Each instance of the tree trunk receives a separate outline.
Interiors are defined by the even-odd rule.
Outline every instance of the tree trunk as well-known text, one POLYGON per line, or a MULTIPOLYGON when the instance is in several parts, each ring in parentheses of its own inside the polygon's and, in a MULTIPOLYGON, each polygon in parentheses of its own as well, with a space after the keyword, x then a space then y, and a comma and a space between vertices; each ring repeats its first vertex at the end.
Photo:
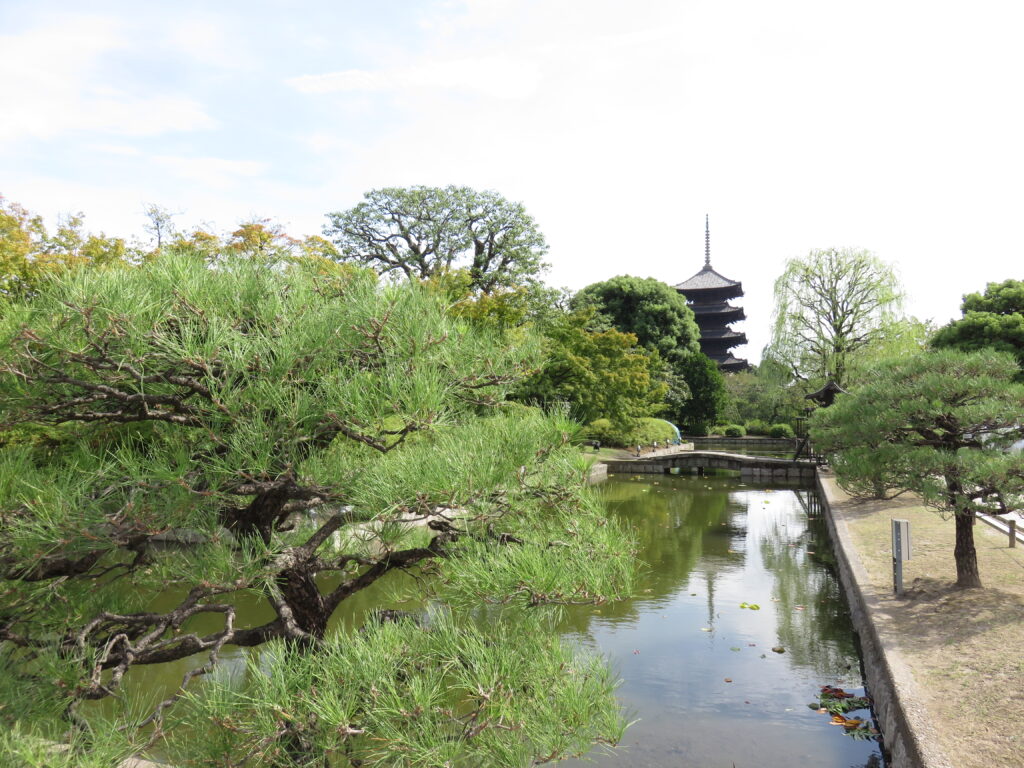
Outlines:
POLYGON ((270 543, 274 525, 282 516, 282 510, 290 498, 289 493, 284 487, 257 494, 248 507, 227 509, 223 516, 224 526, 239 536, 258 535, 266 545, 270 543))
POLYGON ((329 617, 329 612, 323 597, 316 584, 312 573, 299 567, 285 570, 277 577, 277 583, 280 588, 283 601, 291 611, 295 623, 300 629, 319 640, 325 636, 329 617))
POLYGON ((957 575, 956 587, 965 588, 978 588, 982 587, 973 535, 973 528, 975 516, 973 510, 956 513, 955 517, 956 535, 954 552, 957 575))

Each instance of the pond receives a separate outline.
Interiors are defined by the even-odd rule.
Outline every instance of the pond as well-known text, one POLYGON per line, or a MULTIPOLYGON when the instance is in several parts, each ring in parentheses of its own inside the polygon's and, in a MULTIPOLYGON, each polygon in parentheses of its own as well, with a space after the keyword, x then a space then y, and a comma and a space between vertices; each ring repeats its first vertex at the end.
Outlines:
MULTIPOLYGON (((816 768, 876 768, 882 764, 878 743, 853 739, 808 706, 823 685, 834 685, 856 694, 863 693, 859 653, 843 595, 833 571, 831 550, 823 522, 804 510, 814 499, 796 487, 751 485, 729 476, 612 476, 599 489, 611 513, 633 527, 647 568, 634 599, 600 607, 583 606, 566 609, 560 629, 569 640, 607 656, 623 681, 617 695, 632 724, 621 746, 607 754, 598 749, 584 760, 568 761, 560 765, 644 768, 741 768, 804 765, 816 768)), ((155 703, 175 689, 186 669, 206 659, 197 657, 170 664, 131 670, 125 682, 131 698, 155 703)), ((418 612, 426 606, 417 600, 396 604, 395 591, 406 577, 396 573, 397 581, 377 585, 353 597, 331 623, 353 630, 376 605, 386 604, 418 612)), ((245 650, 227 646, 222 657, 222 673, 243 675, 245 650)), ((250 623, 270 618, 267 606, 251 599, 238 605, 250 623)), ((216 617, 208 617, 190 628, 210 632, 218 626, 216 617)), ((170 606, 180 595, 164 594, 156 602, 170 606)))
POLYGON ((634 724, 626 733, 623 744, 609 755, 595 750, 585 761, 571 761, 562 765, 768 768, 801 765, 819 768, 872 768, 883 765, 878 742, 854 739, 808 706, 826 683, 862 696, 861 660, 846 604, 832 566, 831 549, 823 521, 806 513, 809 492, 795 488, 752 486, 727 476, 617 476, 600 486, 610 512, 633 525, 641 545, 640 556, 649 566, 637 598, 610 606, 572 609, 562 627, 567 636, 608 656, 623 680, 618 696, 634 724))

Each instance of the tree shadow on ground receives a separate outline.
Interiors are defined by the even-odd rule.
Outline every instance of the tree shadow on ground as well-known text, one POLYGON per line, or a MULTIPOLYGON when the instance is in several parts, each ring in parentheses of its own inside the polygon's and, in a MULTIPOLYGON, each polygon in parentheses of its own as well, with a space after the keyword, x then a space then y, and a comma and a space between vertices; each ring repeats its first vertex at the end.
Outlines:
POLYGON ((907 587, 902 597, 889 600, 882 611, 905 626, 914 626, 911 641, 915 646, 943 646, 970 640, 998 627, 1024 623, 1024 594, 996 588, 962 589, 950 584, 948 580, 936 578, 915 578, 907 587))

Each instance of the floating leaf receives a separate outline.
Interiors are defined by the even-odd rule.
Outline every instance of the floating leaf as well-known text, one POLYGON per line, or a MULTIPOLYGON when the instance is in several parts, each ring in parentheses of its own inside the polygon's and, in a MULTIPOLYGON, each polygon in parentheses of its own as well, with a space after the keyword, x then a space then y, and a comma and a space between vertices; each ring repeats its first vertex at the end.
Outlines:
POLYGON ((704 627, 702 627, 701 630, 703 632, 712 632, 713 630, 712 628, 704 627))
POLYGON ((781 646, 776 646, 771 648, 771 650, 777 654, 781 654, 785 653, 785 648, 781 646))
POLYGON ((724 678, 724 682, 728 683, 732 683, 734 681, 730 678, 724 678))
POLYGON ((730 650, 734 652, 738 652, 741 651, 741 648, 736 646, 732 646, 734 647, 730 647, 730 650))

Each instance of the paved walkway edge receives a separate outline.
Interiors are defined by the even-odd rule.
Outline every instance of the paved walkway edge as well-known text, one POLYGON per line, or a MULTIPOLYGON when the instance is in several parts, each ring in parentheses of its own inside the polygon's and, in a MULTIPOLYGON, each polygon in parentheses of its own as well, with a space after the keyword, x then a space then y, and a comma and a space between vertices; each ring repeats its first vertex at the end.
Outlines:
POLYGON ((936 733, 920 703, 921 699, 911 671, 897 650, 896 639, 879 630, 880 597, 870 582, 853 542, 843 510, 848 503, 838 489, 834 477, 820 470, 816 480, 833 544, 840 579, 850 607, 853 624, 859 635, 864 664, 868 694, 872 698, 875 714, 883 735, 886 757, 889 768, 954 768, 952 764, 941 751, 936 733))

